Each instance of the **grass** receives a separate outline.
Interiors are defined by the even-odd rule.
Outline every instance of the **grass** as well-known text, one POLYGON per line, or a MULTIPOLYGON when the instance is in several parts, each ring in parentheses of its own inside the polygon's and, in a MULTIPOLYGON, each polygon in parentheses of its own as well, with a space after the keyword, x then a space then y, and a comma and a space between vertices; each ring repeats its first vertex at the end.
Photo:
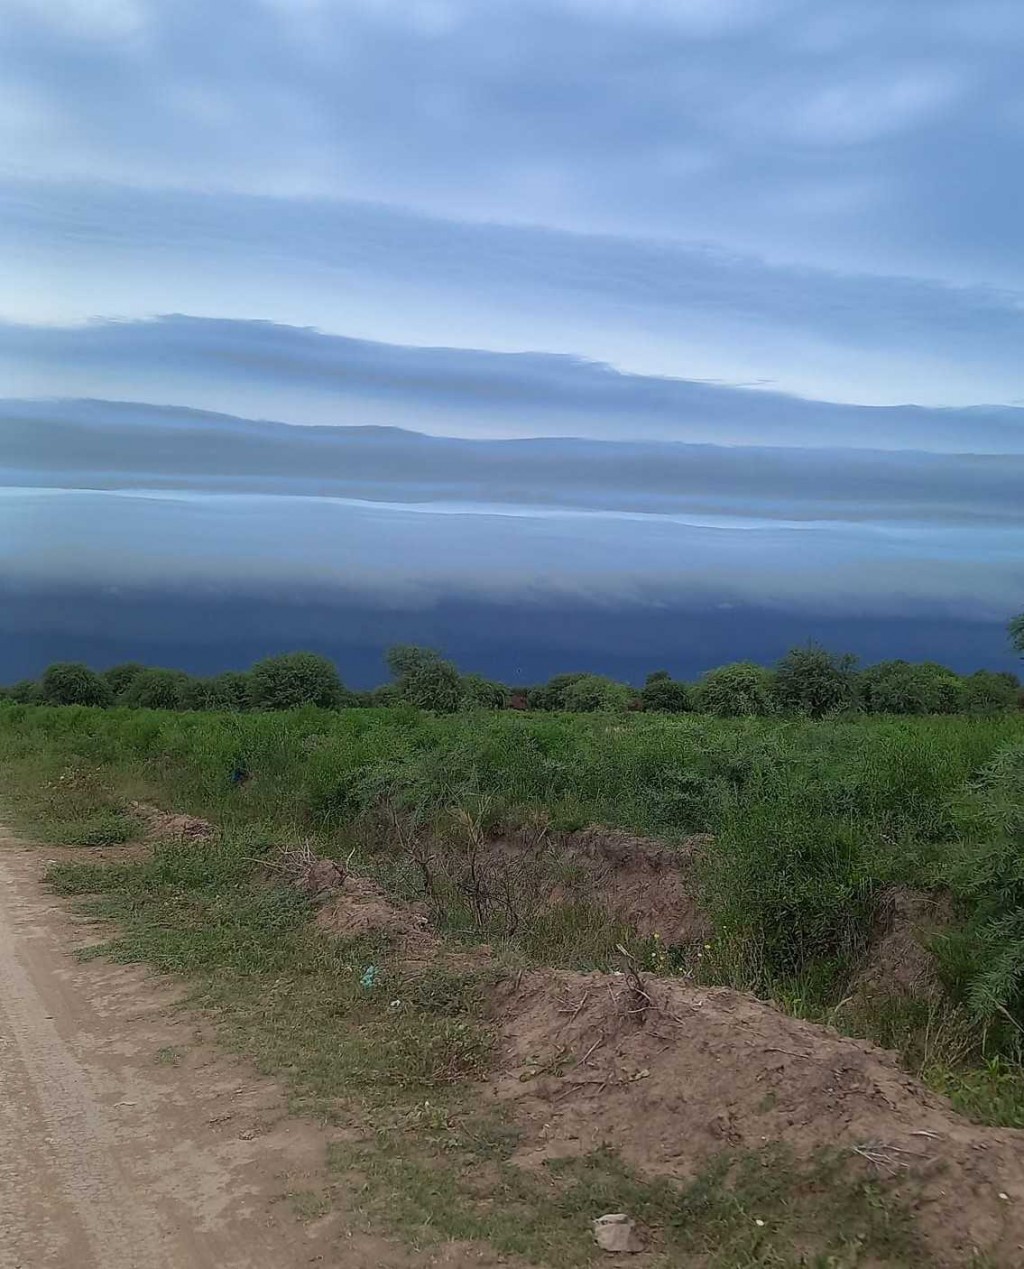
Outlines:
POLYGON ((473 840, 501 831, 551 833, 599 822, 676 841, 695 833, 713 834, 697 879, 716 933, 706 946, 672 949, 611 921, 587 896, 512 924, 483 913, 450 888, 436 904, 435 921, 448 938, 491 939, 502 965, 620 966, 623 943, 647 972, 685 974, 770 995, 792 1012, 899 1049, 906 1063, 978 1121, 1024 1126, 1024 1076, 1018 1063, 1024 969, 1023 909, 1024 720, 1013 717, 806 721, 489 714, 436 718, 406 709, 233 715, 0 707, 0 795, 25 829, 42 840, 106 846, 133 838, 137 824, 124 808, 136 798, 213 820, 220 834, 211 844, 163 843, 145 858, 106 864, 84 856, 53 869, 52 883, 119 931, 97 954, 152 964, 189 980, 194 1003, 213 1012, 222 1041, 288 1082, 296 1106, 357 1125, 358 1138, 334 1149, 337 1177, 357 1182, 367 1223, 388 1220, 415 1243, 441 1237, 480 1241, 538 1264, 587 1264, 593 1256, 588 1219, 623 1207, 650 1225, 657 1255, 710 1266, 914 1264, 913 1230, 900 1203, 838 1155, 800 1163, 778 1155, 722 1156, 688 1187, 637 1176, 603 1153, 531 1174, 515 1165, 516 1132, 501 1116, 482 1109, 472 1088, 494 1061, 487 1001, 495 970, 408 966, 381 935, 342 943, 314 933, 308 902, 259 865, 275 847, 303 842, 372 874, 401 899, 425 898, 416 844, 430 840, 463 867, 473 840), (893 885, 949 889, 958 922, 940 950, 947 991, 940 1000, 878 1000, 859 1010, 849 1003, 851 982, 871 935, 880 897, 893 885), (252 777, 238 786, 230 775, 241 767, 252 777))

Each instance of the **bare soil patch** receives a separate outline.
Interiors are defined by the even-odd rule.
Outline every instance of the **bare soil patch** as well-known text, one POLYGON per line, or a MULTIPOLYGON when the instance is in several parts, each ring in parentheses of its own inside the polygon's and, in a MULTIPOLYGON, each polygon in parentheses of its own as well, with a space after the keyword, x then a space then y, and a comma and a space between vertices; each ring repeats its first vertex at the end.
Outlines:
POLYGON ((828 1146, 855 1150, 858 1161, 896 1184, 913 1205, 937 1265, 962 1265, 982 1249, 1006 1266, 1024 1263, 1024 1132, 975 1126, 954 1113, 947 1102, 901 1071, 893 1055, 825 1028, 787 1017, 768 1004, 727 989, 697 989, 677 979, 647 979, 640 997, 623 976, 533 971, 498 989, 495 1006, 504 1034, 503 1064, 494 1089, 529 1127, 529 1140, 519 1159, 529 1165, 610 1145, 643 1172, 689 1180, 711 1156, 730 1148, 755 1150, 779 1141, 803 1159, 828 1146))

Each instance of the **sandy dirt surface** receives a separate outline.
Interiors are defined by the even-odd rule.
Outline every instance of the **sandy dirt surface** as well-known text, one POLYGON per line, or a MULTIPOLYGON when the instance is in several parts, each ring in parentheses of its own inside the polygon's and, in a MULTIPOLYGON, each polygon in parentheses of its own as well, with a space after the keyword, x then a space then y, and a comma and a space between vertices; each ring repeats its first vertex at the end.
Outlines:
POLYGON ((181 990, 142 968, 74 959, 75 947, 97 941, 97 935, 39 882, 49 854, 45 848, 27 848, 0 829, 0 1269, 287 1269, 307 1265, 366 1267, 481 1264, 451 1247, 421 1258, 396 1245, 346 1228, 342 1210, 310 1223, 299 1220, 289 1195, 323 1192, 327 1131, 286 1113, 281 1089, 202 1038, 202 1020, 175 1006, 181 990))

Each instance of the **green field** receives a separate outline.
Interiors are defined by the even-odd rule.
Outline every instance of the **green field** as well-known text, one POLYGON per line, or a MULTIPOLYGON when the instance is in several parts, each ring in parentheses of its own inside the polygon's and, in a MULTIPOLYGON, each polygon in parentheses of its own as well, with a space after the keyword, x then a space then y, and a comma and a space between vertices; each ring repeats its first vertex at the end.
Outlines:
MULTIPOLYGON (((396 1153, 396 1125, 423 1113, 424 1091, 445 1124, 476 1122, 461 1101, 465 1085, 488 1067, 490 1038, 480 1002, 494 970, 444 970, 410 984, 378 938, 347 945, 313 937, 307 900, 266 880, 282 848, 302 844, 377 878, 396 899, 427 902, 435 929, 455 945, 488 940, 499 967, 616 968, 625 950, 641 970, 751 990, 788 1011, 897 1048, 906 1064, 978 1121, 1024 1127, 1020 1037, 1024 1026, 1024 720, 1021 716, 912 718, 856 717, 825 721, 640 715, 469 712, 440 717, 411 708, 230 714, 0 706, 0 797, 25 833, 82 849, 53 872, 53 883, 120 927, 107 953, 192 976, 199 1002, 218 1011, 226 1040, 288 1078, 301 1102, 353 1098, 387 1151, 338 1163, 367 1175, 367 1220, 379 1200, 412 1231, 436 1220, 439 1126, 425 1126, 411 1154, 396 1153), (700 834, 692 885, 714 932, 700 947, 667 945, 611 920, 583 887, 558 911, 473 904, 458 871, 475 845, 520 835, 552 841, 595 823, 682 845, 700 834), (854 991, 891 896, 906 888, 942 895, 947 919, 932 941, 942 992, 909 997, 854 991), (200 851, 188 842, 166 842, 144 858, 98 862, 89 851, 138 836, 133 799, 212 820, 220 835, 200 851), (380 963, 386 991, 413 1003, 401 1018, 386 1016, 360 989, 356 969, 380 963)), ((556 1192, 509 1197, 537 1218, 500 1227, 462 1191, 459 1168, 444 1174, 452 1236, 480 1238, 543 1263, 585 1263, 572 1229, 619 1165, 608 1161, 585 1175, 567 1172, 556 1192)), ((706 1233, 703 1264, 798 1264, 747 1257, 727 1220, 706 1233)), ((500 1124, 468 1131, 512 1189, 529 1185, 510 1165, 500 1124)), ((633 1177, 637 1204, 669 1202, 663 1191, 633 1177)), ((913 1263, 864 1235, 878 1263, 913 1263)))

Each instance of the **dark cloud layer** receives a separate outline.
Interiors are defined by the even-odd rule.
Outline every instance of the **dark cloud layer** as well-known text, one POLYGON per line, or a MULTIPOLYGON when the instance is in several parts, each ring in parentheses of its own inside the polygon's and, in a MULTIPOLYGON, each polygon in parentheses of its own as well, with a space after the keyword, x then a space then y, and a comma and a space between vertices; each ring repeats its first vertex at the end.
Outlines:
POLYGON ((90 385, 116 383, 142 400, 186 398, 182 403, 216 405, 209 398, 250 399, 282 407, 288 422, 377 423, 385 422, 448 434, 514 436, 561 435, 819 447, 910 449, 967 453, 1024 453, 1024 410, 1016 408, 928 409, 913 406, 869 407, 808 400, 769 391, 621 373, 608 366, 562 355, 488 352, 471 349, 406 347, 353 339, 260 321, 218 320, 173 316, 146 322, 98 322, 82 327, 39 327, 0 324, 0 366, 6 366, 13 381, 35 389, 31 395, 94 395, 90 385))
POLYGON ((498 510, 502 505, 644 512, 654 514, 696 512, 764 520, 913 521, 931 525, 986 521, 1020 524, 1024 455, 947 455, 908 451, 777 448, 559 439, 496 441, 426 436, 397 429, 301 427, 129 403, 0 401, 0 425, 3 429, 0 475, 8 485, 106 489, 161 489, 352 498, 392 504, 469 503, 498 510))

